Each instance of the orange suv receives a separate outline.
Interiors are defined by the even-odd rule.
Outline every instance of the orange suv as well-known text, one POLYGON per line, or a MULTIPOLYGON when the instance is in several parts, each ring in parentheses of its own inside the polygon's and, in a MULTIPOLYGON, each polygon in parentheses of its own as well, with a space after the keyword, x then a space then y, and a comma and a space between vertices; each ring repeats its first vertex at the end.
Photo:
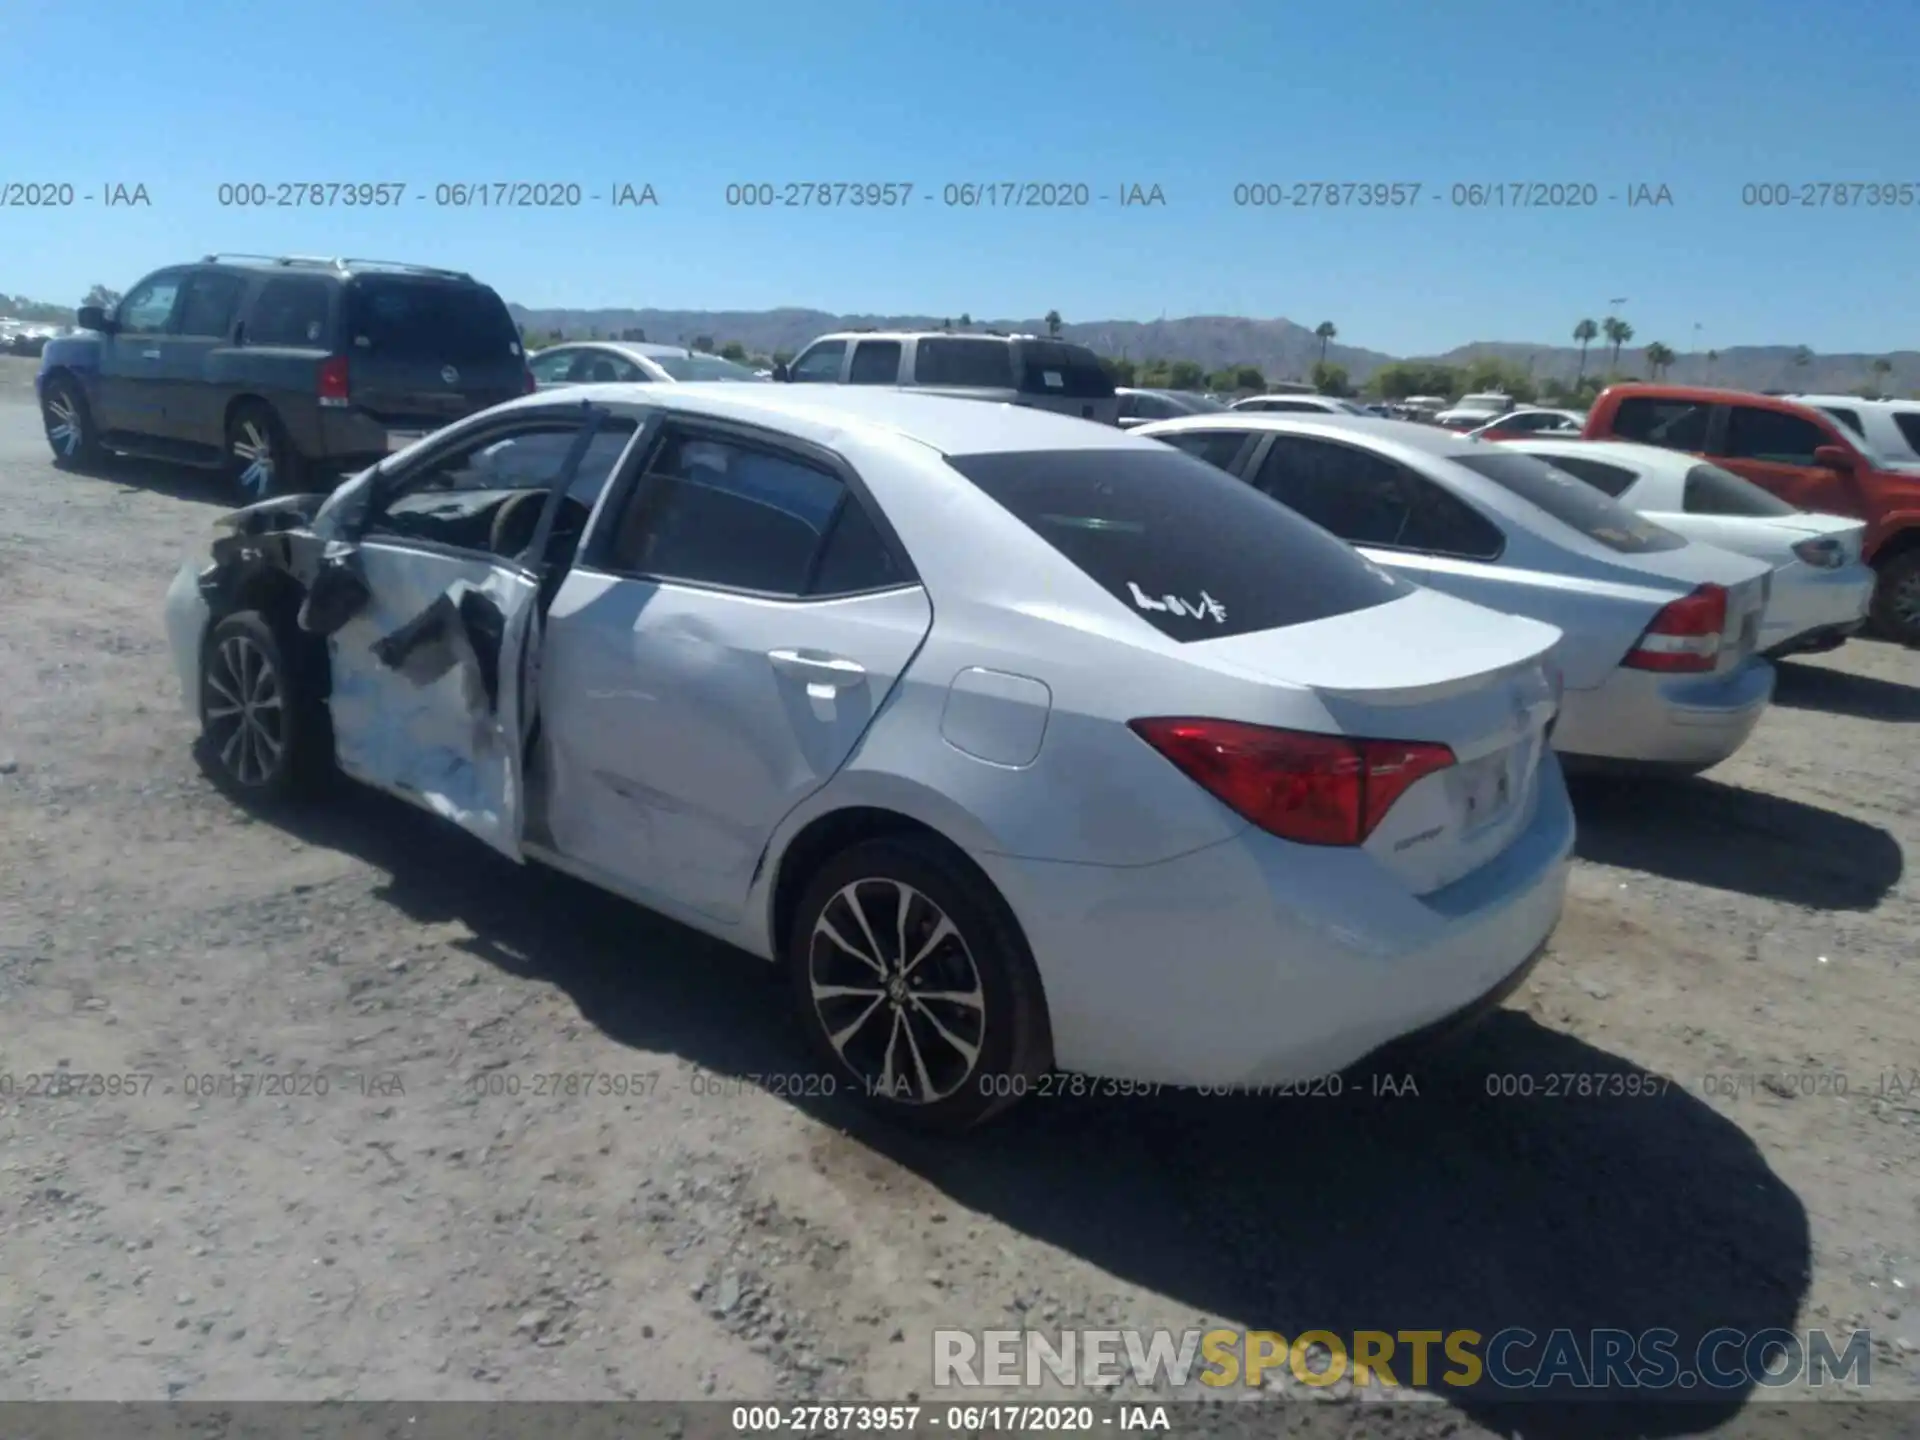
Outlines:
POLYGON ((1873 454, 1828 414, 1791 400, 1733 390, 1674 385, 1633 383, 1610 386, 1595 400, 1582 433, 1584 439, 1638 442, 1698 455, 1753 482, 1803 510, 1842 515, 1865 521, 1864 556, 1878 576, 1869 614, 1879 632, 1910 645, 1920 645, 1920 466, 1904 466, 1873 454))

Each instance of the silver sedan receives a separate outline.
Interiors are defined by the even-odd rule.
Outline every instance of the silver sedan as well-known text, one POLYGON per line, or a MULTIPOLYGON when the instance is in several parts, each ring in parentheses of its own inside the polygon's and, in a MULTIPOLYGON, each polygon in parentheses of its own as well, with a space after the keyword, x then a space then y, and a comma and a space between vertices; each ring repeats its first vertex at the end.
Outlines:
POLYGON ((1698 773, 1728 758, 1746 741, 1772 697, 1774 671, 1756 649, 1771 576, 1764 562, 1691 541, 1628 510, 1584 482, 1534 457, 1405 422, 1350 417, 1232 413, 1156 423, 1133 432, 1169 442, 1238 476, 1352 544, 1385 568, 1432 589, 1558 626, 1564 635, 1554 654, 1566 691, 1553 745, 1568 758, 1698 773))

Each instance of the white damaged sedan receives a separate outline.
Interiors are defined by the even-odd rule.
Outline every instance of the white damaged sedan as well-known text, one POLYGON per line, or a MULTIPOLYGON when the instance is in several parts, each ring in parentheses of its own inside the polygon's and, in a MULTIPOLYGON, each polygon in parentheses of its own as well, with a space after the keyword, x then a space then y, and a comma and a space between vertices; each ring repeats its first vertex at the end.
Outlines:
POLYGON ((899 1120, 956 1129, 1002 1110, 1050 1068, 1141 1083, 1234 1087, 1324 1076, 1401 1037, 1485 1008, 1525 977, 1561 914, 1575 829, 1560 770, 1545 740, 1558 698, 1545 658, 1560 632, 1408 584, 1211 465, 1116 429, 1020 408, 877 389, 598 385, 527 397, 456 423, 350 482, 332 497, 289 497, 237 512, 170 589, 166 615, 180 674, 211 771, 239 796, 288 798, 332 769, 429 808, 507 855, 577 875, 785 967, 829 1089, 854 1094, 899 1120))

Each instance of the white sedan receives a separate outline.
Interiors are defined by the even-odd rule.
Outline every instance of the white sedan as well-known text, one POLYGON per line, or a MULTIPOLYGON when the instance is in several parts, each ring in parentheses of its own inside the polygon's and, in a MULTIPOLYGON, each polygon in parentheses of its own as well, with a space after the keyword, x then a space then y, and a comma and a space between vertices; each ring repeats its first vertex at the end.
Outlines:
POLYGON ((1771 591, 1761 624, 1760 647, 1771 656, 1832 650, 1863 627, 1876 576, 1861 558, 1865 525, 1849 518, 1801 511, 1734 473, 1685 453, 1632 442, 1514 441, 1509 449, 1536 455, 1671 530, 1698 541, 1759 559, 1773 567, 1771 591))
POLYGON ((1722 762, 1746 742, 1771 699, 1775 672, 1754 653, 1770 575, 1766 564, 1688 539, 1650 522, 1538 458, 1433 428, 1389 419, 1231 414, 1158 422, 1133 432, 1166 441, 1223 468, 1358 547, 1370 558, 1419 584, 1554 625, 1564 633, 1553 659, 1564 675, 1565 700, 1552 742, 1563 755, 1601 765, 1695 773, 1722 762))
POLYGON ((538 860, 640 902, 781 966, 822 1065, 814 1093, 854 1094, 898 1118, 946 1129, 980 1121, 1022 1095, 1050 1068, 1144 1084, 1241 1086, 1325 1076, 1410 1033, 1473 1012, 1520 982, 1561 914, 1573 840, 1572 809, 1545 737, 1558 700, 1545 660, 1559 631, 1410 585, 1210 465, 1120 430, 1036 411, 877 388, 616 384, 534 395, 460 421, 349 482, 331 497, 291 497, 235 513, 208 556, 183 566, 165 606, 171 642, 210 773, 241 798, 287 797, 332 769, 429 808, 516 860, 538 860))
POLYGON ((587 383, 680 383, 721 382, 766 383, 771 376, 721 356, 679 346, 629 341, 563 342, 530 354, 527 366, 538 389, 587 383))

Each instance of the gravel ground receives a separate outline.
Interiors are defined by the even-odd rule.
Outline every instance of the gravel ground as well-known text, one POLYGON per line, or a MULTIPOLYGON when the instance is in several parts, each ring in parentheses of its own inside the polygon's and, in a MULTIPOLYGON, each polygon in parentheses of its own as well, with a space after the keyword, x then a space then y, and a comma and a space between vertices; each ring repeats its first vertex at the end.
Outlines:
MULTIPOLYGON (((195 764, 159 624, 163 586, 221 509, 202 476, 139 465, 78 479, 49 466, 20 360, 0 364, 0 1064, 17 1088, 0 1096, 0 1399, 930 1398, 935 1327, 1082 1326, 1445 1329, 1869 1327, 1875 1336, 1872 1397, 1914 1399, 1920 1332, 1920 1068, 1916 884, 1902 857, 1920 835, 1920 655, 1869 642, 1783 669, 1779 701, 1742 755, 1696 783, 1580 789, 1581 850, 1567 916, 1537 977, 1468 1043, 1419 1072, 1419 1095, 1284 1101, 1045 1101, 961 1142, 876 1132, 845 1104, 783 1098, 751 1080, 807 1068, 760 963, 557 875, 515 867, 406 806, 357 794, 291 825, 252 819, 216 793, 195 764), (1493 1097, 1486 1077, 1644 1072, 1671 1079, 1659 1098, 1493 1097), (153 1077, 133 1096, 23 1096, 26 1077, 59 1069, 153 1077), (560 1072, 634 1074, 639 1096, 534 1097, 535 1075, 560 1072), (193 1097, 190 1075, 304 1075, 295 1094, 193 1097)), ((1371 1417, 1369 1435, 1507 1434, 1500 1416, 1460 1397, 1371 1417)), ((1605 1433, 1739 1432, 1743 1396, 1605 1433)))

